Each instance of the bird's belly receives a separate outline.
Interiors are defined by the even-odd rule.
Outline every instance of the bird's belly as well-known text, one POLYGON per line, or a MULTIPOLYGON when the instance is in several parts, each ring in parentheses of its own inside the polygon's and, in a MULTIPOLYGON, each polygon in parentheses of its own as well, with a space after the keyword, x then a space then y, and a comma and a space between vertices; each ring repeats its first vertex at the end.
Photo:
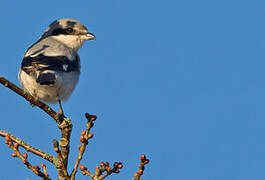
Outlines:
POLYGON ((65 101, 63 100, 67 100, 72 93, 78 81, 80 72, 67 72, 56 73, 56 79, 55 84, 51 85, 41 85, 35 81, 37 80, 35 79, 23 71, 19 71, 19 80, 24 90, 29 93, 33 96, 43 101, 50 103, 56 103, 60 100, 65 101))

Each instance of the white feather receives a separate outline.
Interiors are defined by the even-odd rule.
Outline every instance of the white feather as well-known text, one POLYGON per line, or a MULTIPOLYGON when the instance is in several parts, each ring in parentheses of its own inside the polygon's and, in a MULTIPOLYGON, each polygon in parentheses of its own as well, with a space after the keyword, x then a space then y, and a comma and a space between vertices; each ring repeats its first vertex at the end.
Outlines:
POLYGON ((67 100, 72 93, 78 81, 80 72, 66 72, 56 73, 56 81, 54 85, 41 85, 36 82, 36 79, 29 75, 25 72, 20 69, 18 76, 20 82, 24 90, 29 93, 33 96, 37 98, 46 102, 53 103, 58 103, 59 100, 67 100))

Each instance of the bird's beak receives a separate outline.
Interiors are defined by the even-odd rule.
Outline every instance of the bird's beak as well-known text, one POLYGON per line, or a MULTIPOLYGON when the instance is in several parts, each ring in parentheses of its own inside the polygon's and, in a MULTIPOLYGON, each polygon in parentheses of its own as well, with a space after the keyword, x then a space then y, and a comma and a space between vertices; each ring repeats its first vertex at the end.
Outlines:
POLYGON ((95 35, 94 35, 91 33, 87 33, 85 34, 84 34, 80 36, 82 40, 91 40, 96 39, 95 35))

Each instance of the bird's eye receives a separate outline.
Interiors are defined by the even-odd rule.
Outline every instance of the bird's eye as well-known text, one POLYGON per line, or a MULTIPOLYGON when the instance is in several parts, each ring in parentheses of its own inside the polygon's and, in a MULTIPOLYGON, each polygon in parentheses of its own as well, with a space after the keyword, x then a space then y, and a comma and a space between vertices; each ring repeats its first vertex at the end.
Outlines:
POLYGON ((71 32, 72 34, 74 30, 73 29, 73 28, 68 28, 67 27, 66 32, 70 34, 71 32))

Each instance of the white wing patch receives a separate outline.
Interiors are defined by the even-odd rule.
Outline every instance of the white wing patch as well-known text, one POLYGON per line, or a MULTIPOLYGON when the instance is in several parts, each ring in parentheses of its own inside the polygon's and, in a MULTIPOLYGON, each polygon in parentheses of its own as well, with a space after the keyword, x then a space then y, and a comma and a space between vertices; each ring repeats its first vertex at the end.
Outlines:
POLYGON ((66 72, 68 68, 68 65, 67 64, 63 64, 63 68, 66 72))

